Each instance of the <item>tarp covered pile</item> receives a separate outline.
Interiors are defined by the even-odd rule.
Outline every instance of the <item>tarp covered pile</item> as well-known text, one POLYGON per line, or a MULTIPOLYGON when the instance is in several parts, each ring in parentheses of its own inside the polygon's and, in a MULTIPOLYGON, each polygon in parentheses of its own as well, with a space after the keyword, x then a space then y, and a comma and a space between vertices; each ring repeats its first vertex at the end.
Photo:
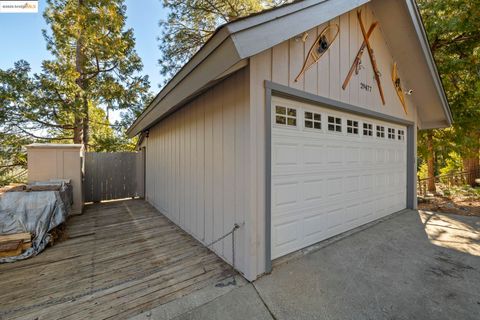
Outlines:
POLYGON ((32 234, 32 247, 17 256, 0 258, 0 263, 11 262, 28 258, 37 254, 44 250, 50 239, 50 231, 64 222, 70 213, 73 199, 72 187, 68 180, 52 180, 47 182, 38 182, 27 186, 26 191, 20 192, 7 192, 0 195, 0 235, 7 234, 23 233, 28 232, 32 234))

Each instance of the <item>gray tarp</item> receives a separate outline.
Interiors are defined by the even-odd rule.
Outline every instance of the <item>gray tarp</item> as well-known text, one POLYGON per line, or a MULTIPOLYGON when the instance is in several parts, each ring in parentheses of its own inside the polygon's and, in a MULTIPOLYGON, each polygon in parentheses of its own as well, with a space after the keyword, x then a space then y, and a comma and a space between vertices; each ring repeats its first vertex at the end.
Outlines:
POLYGON ((50 237, 48 232, 65 221, 70 211, 72 200, 72 190, 71 185, 62 181, 57 181, 53 182, 37 183, 34 185, 52 185, 53 183, 61 185, 58 191, 8 192, 0 195, 0 234, 8 234, 25 232, 29 232, 33 235, 32 246, 19 256, 3 258, 0 258, 0 263, 11 262, 28 258, 37 254, 44 250, 49 241, 50 237))

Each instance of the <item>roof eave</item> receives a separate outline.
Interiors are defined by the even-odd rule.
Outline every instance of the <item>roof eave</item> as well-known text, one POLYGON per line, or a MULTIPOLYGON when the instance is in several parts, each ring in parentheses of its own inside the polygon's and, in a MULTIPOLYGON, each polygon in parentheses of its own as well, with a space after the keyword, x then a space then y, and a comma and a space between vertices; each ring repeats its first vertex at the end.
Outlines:
MULTIPOLYGON (((234 49, 227 53, 230 57, 234 57, 224 71, 245 59, 293 36, 331 19, 345 12, 360 6, 371 0, 354 0, 334 4, 332 0, 308 0, 295 3, 257 15, 238 20, 221 27, 192 58, 170 81, 160 92, 130 127, 126 132, 129 137, 135 136, 150 125, 153 121, 144 121, 167 97, 171 92, 207 60, 214 52, 218 52, 222 44, 231 41, 234 49), (279 18, 286 18, 294 21, 293 27, 281 32, 269 32, 267 37, 261 41, 252 39, 251 32, 254 27, 258 27, 268 31, 276 26, 279 18), (311 14, 308 19, 297 19, 297 15, 309 8, 315 8, 319 14, 311 14)), ((173 108, 177 106, 178 101, 169 107, 173 108)))
MULTIPOLYGON (((315 26, 331 19, 366 3, 371 0, 352 0, 338 3, 331 0, 306 0, 260 14, 238 20, 219 28, 211 38, 171 80, 161 91, 127 131, 128 136, 132 137, 151 126, 180 105, 187 102, 193 96, 222 77, 237 64, 253 55, 258 53, 315 26), (287 29, 277 27, 289 22, 291 27, 287 29), (263 38, 258 39, 258 30, 262 31, 263 38), (307 9, 311 10, 308 15, 301 14, 307 9)), ((438 98, 437 103, 441 105, 448 127, 452 122, 452 117, 447 99, 432 55, 430 50, 420 14, 414 0, 404 0, 421 48, 421 51, 425 58, 426 66, 431 76, 432 94, 436 91, 438 98)), ((444 122, 436 118, 436 123, 444 122)))

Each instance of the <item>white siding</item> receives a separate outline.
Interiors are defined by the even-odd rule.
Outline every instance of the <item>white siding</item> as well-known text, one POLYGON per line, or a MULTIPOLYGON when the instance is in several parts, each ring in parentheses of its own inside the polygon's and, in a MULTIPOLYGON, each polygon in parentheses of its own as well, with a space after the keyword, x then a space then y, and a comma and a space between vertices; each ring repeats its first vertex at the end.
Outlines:
MULTIPOLYGON (((257 276, 248 273, 245 262, 249 255, 245 242, 247 204, 249 199, 245 191, 249 176, 248 122, 249 116, 248 69, 243 69, 207 91, 151 129, 146 140, 146 199, 167 217, 204 244, 209 243, 231 230, 235 222, 242 226, 236 234, 235 263, 237 268, 249 278, 257 276)), ((213 246, 214 251, 228 262, 232 263, 231 237, 213 246)))
MULTIPOLYGON (((340 25, 340 33, 334 44, 320 60, 296 82, 294 81, 316 36, 325 28, 327 23, 309 31, 309 36, 306 43, 294 38, 281 43, 250 58, 250 102, 251 106, 250 121, 251 138, 250 153, 250 162, 256 164, 256 168, 250 172, 251 182, 250 194, 252 198, 250 210, 255 214, 257 228, 249 237, 251 246, 255 246, 257 261, 252 261, 249 268, 256 268, 256 273, 261 275, 265 270, 265 149, 264 145, 265 139, 264 119, 265 115, 265 94, 264 81, 267 80, 301 90, 400 118, 407 119, 416 123, 417 115, 417 109, 413 105, 411 100, 407 96, 408 116, 403 110, 391 80, 391 69, 394 61, 383 36, 380 24, 369 39, 374 51, 379 69, 382 75, 381 80, 386 102, 386 106, 382 105, 367 51, 365 51, 362 60, 363 68, 358 75, 353 75, 346 90, 342 90, 341 86, 363 40, 362 34, 358 23, 356 9, 329 22, 340 25), (360 89, 361 81, 373 87, 370 93, 360 89)), ((367 30, 375 19, 374 14, 366 4, 362 9, 363 22, 367 30)))

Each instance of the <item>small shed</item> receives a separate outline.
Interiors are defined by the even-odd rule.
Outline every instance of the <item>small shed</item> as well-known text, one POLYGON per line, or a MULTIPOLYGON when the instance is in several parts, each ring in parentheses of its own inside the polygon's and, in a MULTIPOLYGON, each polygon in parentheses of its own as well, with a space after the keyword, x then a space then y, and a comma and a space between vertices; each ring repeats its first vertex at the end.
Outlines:
POLYGON ((83 168, 84 148, 82 144, 57 144, 49 143, 45 144, 37 143, 27 145, 28 171, 28 183, 47 181, 54 179, 67 179, 71 181, 73 192, 72 214, 82 214, 84 199, 83 190, 83 168))
POLYGON ((236 222, 240 227, 235 234, 235 251, 231 246, 231 238, 226 238, 212 247, 215 252, 251 280, 271 270, 273 260, 336 235, 406 208, 416 208, 416 130, 449 127, 452 118, 415 1, 408 0, 306 0, 295 2, 223 25, 162 90, 128 130, 130 136, 141 135, 146 157, 146 199, 175 223, 206 245, 228 232, 236 222))

